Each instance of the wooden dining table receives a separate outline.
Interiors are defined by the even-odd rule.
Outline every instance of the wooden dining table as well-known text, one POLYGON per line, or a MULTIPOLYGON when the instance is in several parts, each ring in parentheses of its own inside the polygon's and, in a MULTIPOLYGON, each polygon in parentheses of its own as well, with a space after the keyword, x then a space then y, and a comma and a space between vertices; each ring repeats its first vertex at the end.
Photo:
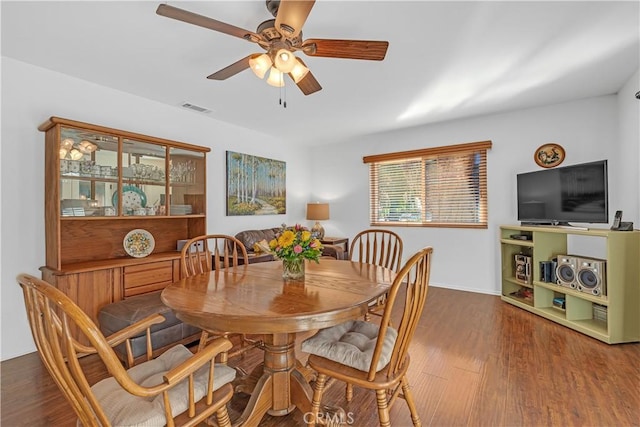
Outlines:
POLYGON ((305 278, 299 281, 284 281, 282 277, 282 262, 277 261, 243 265, 182 279, 167 286, 162 293, 162 301, 175 311, 178 318, 185 322, 210 331, 263 335, 264 359, 247 405, 243 413, 234 425, 257 426, 264 415, 285 416, 297 408, 303 413, 310 412, 312 391, 308 381, 309 376, 295 354, 296 334, 328 327, 364 316, 369 303, 387 291, 396 275, 393 271, 379 266, 357 262, 322 259, 319 263, 307 262, 305 278))

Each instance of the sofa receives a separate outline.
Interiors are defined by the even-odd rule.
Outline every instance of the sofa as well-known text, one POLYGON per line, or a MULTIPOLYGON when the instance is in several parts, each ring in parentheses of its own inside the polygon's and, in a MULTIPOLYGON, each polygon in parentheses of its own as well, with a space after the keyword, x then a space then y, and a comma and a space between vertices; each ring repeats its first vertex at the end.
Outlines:
MULTIPOLYGON (((267 252, 256 251, 256 243, 263 241, 269 242, 274 239, 276 235, 281 229, 281 227, 276 227, 274 228, 256 230, 245 230, 238 233, 235 236, 245 247, 248 253, 250 263, 271 261, 275 260, 275 256, 267 252)), ((346 260, 346 255, 340 246, 332 245, 323 245, 323 249, 321 258, 334 258, 340 260, 346 260)))

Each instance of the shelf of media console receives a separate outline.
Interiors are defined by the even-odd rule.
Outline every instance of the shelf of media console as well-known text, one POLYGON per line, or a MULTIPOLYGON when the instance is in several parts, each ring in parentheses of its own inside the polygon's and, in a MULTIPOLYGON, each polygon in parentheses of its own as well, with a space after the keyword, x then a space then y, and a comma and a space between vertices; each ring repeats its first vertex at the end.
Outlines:
POLYGON ((595 303, 605 306, 610 305, 606 296, 597 296, 582 292, 563 286, 547 282, 535 281, 531 284, 524 283, 512 277, 505 277, 504 280, 510 283, 523 287, 535 290, 535 286, 540 287, 562 294, 568 295, 595 303))
MULTIPOLYGON (((612 233, 628 233, 623 231, 615 231, 608 228, 593 228, 569 226, 536 225, 507 225, 500 227, 504 230, 509 230, 530 233, 542 233, 569 234, 607 237, 612 233)), ((514 244, 525 243, 531 243, 531 240, 510 239, 506 237, 501 240, 506 240, 514 244)))
POLYGON ((528 247, 533 247, 535 243, 531 240, 523 240, 513 239, 503 238, 499 241, 504 244, 505 244, 528 247))
POLYGON ((533 284, 527 283, 522 282, 518 280, 514 277, 505 277, 504 280, 513 284, 524 287, 528 288, 533 289, 533 284))
POLYGON ((595 303, 607 306, 609 305, 608 298, 605 296, 599 296, 593 295, 575 290, 567 287, 548 282, 534 281, 533 284, 535 293, 535 286, 537 286, 551 290, 556 292, 586 300, 595 303))
MULTIPOLYGON (((582 319, 568 320, 566 317, 566 310, 560 310, 556 307, 551 306, 547 307, 534 307, 533 302, 519 298, 507 295, 502 295, 501 299, 528 311, 593 337, 608 342, 610 336, 608 331, 608 327, 607 323, 593 318, 587 319, 582 319)), ((537 282, 546 285, 552 285, 544 282, 537 282)), ((575 291, 570 294, 575 294, 575 291)))
POLYGON ((508 301, 512 303, 514 305, 524 308, 531 312, 534 307, 534 303, 533 300, 531 300, 519 297, 512 295, 502 295, 501 298, 504 301, 508 301))
POLYGON ((566 319, 566 313, 554 307, 536 308, 538 314, 544 317, 557 322, 566 326, 570 326, 575 329, 581 332, 596 338, 604 339, 608 339, 609 336, 607 323, 596 319, 588 319, 570 320, 566 319))

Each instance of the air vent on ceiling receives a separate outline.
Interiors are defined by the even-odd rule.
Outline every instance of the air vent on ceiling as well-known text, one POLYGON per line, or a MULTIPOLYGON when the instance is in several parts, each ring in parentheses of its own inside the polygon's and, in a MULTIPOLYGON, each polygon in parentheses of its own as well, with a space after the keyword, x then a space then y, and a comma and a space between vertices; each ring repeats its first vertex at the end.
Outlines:
POLYGON ((198 112, 206 114, 211 113, 211 110, 191 103, 186 102, 182 102, 180 105, 184 108, 185 108, 198 112))

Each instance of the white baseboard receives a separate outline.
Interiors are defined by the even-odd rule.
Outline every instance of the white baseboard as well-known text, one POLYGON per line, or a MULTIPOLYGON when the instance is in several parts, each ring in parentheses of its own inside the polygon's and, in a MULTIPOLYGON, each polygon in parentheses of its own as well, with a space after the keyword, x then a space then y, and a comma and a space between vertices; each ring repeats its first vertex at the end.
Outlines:
POLYGON ((430 286, 455 290, 470 292, 499 296, 502 292, 498 289, 493 290, 481 289, 477 289, 457 286, 445 284, 442 284, 431 282, 430 281, 429 286, 430 286))

